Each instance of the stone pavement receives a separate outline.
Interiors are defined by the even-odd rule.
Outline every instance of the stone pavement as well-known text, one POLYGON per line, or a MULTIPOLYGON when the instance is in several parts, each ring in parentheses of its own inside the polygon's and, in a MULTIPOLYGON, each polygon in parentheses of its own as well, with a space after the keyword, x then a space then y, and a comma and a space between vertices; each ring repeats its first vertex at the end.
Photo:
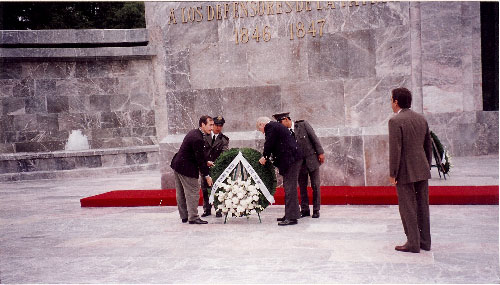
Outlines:
MULTIPOLYGON (((94 177, 53 180, 0 183, 0 283, 499 283, 499 214, 497 205, 431 206, 431 229, 433 240, 432 251, 417 254, 396 252, 393 247, 405 241, 397 206, 322 206, 320 219, 302 218, 297 226, 277 227, 275 218, 283 215, 284 206, 271 206, 263 212, 261 224, 256 216, 245 218, 230 218, 225 225, 222 219, 210 216, 208 225, 188 225, 180 222, 176 207, 92 208, 80 208, 80 198, 120 189, 159 189, 160 181, 158 171, 144 171, 106 177, 94 177)), ((498 155, 469 158, 455 158, 452 176, 447 180, 432 178, 430 185, 498 185, 498 155)))

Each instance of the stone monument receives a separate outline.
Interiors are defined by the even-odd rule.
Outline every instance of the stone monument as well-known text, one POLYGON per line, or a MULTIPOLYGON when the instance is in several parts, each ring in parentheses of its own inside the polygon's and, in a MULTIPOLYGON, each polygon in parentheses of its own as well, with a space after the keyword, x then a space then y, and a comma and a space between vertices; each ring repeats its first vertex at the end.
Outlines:
POLYGON ((388 151, 387 123, 392 114, 390 106, 390 89, 405 86, 414 93, 413 109, 424 114, 428 119, 432 130, 442 136, 452 155, 475 155, 496 152, 498 143, 498 112, 482 112, 479 2, 459 2, 311 1, 251 1, 247 2, 146 2, 146 15, 151 47, 155 49, 157 56, 153 61, 156 84, 156 111, 157 131, 160 141, 160 164, 163 188, 173 188, 172 172, 168 164, 187 131, 196 127, 200 115, 223 115, 226 120, 225 131, 231 140, 230 147, 252 147, 262 151, 263 136, 255 131, 256 117, 284 111, 290 111, 292 119, 306 119, 314 127, 326 151, 326 163, 322 167, 322 185, 387 185, 388 151))

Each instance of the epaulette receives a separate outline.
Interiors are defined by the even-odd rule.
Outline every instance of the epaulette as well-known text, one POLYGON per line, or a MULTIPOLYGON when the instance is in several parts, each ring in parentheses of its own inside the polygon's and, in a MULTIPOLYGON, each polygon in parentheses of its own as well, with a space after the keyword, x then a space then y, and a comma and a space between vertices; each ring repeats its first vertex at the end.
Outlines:
POLYGON ((230 139, 226 136, 227 135, 222 134, 222 137, 228 140, 230 139))

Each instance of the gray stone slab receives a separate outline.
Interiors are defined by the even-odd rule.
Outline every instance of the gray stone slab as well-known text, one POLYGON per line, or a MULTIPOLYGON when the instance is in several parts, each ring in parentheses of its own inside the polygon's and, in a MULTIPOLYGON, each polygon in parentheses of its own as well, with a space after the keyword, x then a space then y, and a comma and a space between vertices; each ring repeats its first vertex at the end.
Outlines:
MULTIPOLYGON (((181 224, 176 207, 80 208, 79 199, 113 190, 136 189, 159 189, 159 170, 119 174, 113 169, 100 170, 108 175, 97 177, 97 171, 91 169, 83 176, 63 179, 9 182, 0 183, 0 238, 1 245, 0 262, 3 283, 294 283, 497 283, 500 276, 498 251, 499 239, 498 205, 481 206, 475 205, 456 206, 444 205, 430 207, 432 250, 417 254, 396 252, 394 246, 403 243, 405 239, 397 206, 322 206, 320 219, 302 218, 297 226, 277 227, 275 218, 283 215, 284 206, 271 206, 262 213, 262 224, 255 215, 248 218, 230 218, 225 225, 222 218, 208 217, 209 225, 197 225, 181 224)), ((494 179, 498 186, 498 156, 457 158, 453 176, 446 181, 431 179, 431 185, 438 183, 445 185, 480 185, 487 179, 494 179), (477 176, 480 172, 489 177, 477 176)))

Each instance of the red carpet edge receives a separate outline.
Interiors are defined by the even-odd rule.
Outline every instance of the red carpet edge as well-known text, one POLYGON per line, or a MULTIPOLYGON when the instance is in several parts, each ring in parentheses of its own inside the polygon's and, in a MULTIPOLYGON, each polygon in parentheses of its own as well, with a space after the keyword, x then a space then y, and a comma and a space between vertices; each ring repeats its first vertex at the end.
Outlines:
MULTIPOLYGON (((176 198, 175 189, 168 189, 164 190, 116 190, 93 196, 80 199, 81 207, 126 207, 149 206, 176 206, 176 198)), ((395 187, 389 186, 323 186, 321 189, 321 205, 397 205, 397 196, 395 187)), ((499 185, 493 185, 491 186, 429 186, 429 199, 431 205, 499 205, 499 185)), ((284 205, 284 193, 283 188, 277 188, 276 192, 274 196, 276 201, 274 204, 280 205, 284 205)), ((309 200, 312 201, 312 189, 309 188, 309 200)), ((199 205, 202 205, 201 190, 199 205)))

